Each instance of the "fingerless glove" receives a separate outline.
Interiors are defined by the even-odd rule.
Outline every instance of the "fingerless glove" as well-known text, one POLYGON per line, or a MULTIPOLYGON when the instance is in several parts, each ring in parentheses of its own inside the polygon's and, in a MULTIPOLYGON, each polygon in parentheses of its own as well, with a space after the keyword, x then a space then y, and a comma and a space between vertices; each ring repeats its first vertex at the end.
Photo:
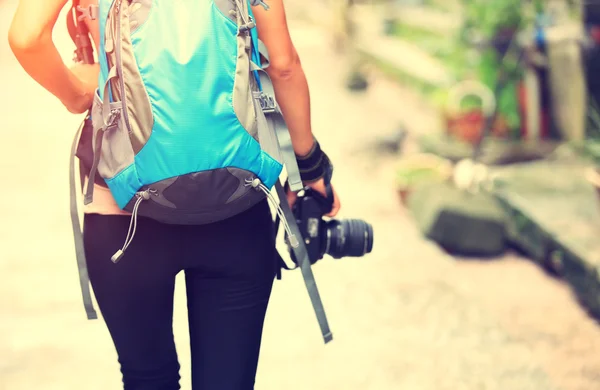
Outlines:
POLYGON ((302 180, 305 184, 317 181, 322 178, 327 174, 329 174, 332 169, 331 163, 328 157, 322 150, 317 140, 315 138, 314 144, 309 153, 304 156, 300 156, 296 155, 296 158, 300 174, 302 180))

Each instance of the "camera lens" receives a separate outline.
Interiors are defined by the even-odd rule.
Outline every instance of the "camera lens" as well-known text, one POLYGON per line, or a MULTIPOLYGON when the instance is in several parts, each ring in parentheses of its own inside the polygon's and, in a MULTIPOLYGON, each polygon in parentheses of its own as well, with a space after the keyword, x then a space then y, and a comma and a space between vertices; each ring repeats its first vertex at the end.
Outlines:
POLYGON ((333 220, 328 222, 326 228, 326 243, 325 252, 334 258, 338 259, 344 257, 359 257, 371 252, 373 245, 373 230, 372 225, 362 220, 356 219, 347 219, 343 220, 333 220))

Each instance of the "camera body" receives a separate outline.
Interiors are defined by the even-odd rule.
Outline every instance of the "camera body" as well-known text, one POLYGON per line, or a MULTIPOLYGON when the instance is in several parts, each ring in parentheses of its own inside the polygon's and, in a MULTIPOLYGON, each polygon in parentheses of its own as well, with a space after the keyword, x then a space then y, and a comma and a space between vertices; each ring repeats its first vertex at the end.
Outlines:
MULTIPOLYGON (((305 243, 311 264, 315 263, 327 254, 338 260, 343 257, 359 257, 371 252, 373 245, 373 227, 368 223, 359 219, 324 220, 323 216, 331 211, 333 203, 333 195, 330 185, 326 182, 327 197, 308 187, 298 193, 298 198, 294 205, 293 211, 295 219, 301 234, 301 238, 305 243)), ((292 260, 297 263, 293 251, 290 252, 292 260)))

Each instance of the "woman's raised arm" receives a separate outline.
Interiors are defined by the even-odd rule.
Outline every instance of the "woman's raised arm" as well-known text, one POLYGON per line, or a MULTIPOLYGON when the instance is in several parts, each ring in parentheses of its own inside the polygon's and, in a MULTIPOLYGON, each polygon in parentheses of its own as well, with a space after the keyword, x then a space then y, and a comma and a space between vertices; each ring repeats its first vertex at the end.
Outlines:
POLYGON ((96 66, 79 64, 71 70, 64 63, 52 39, 52 32, 58 17, 68 0, 20 0, 9 30, 8 39, 9 44, 14 54, 21 65, 28 74, 43 87, 59 99, 71 113, 81 113, 87 110, 91 104, 96 83, 98 70, 96 66))

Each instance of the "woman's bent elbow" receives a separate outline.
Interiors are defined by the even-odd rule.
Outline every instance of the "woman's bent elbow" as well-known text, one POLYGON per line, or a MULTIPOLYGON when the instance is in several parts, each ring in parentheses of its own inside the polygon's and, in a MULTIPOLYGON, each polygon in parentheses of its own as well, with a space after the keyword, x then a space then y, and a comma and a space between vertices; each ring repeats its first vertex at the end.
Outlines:
POLYGON ((284 80, 292 78, 295 75, 303 71, 302 68, 299 57, 297 55, 290 58, 275 59, 271 59, 270 67, 267 69, 270 77, 280 80, 284 80))
POLYGON ((43 33, 28 33, 17 27, 13 24, 10 28, 8 34, 8 42, 11 49, 13 53, 17 56, 23 53, 29 52, 40 46, 43 40, 43 33))

